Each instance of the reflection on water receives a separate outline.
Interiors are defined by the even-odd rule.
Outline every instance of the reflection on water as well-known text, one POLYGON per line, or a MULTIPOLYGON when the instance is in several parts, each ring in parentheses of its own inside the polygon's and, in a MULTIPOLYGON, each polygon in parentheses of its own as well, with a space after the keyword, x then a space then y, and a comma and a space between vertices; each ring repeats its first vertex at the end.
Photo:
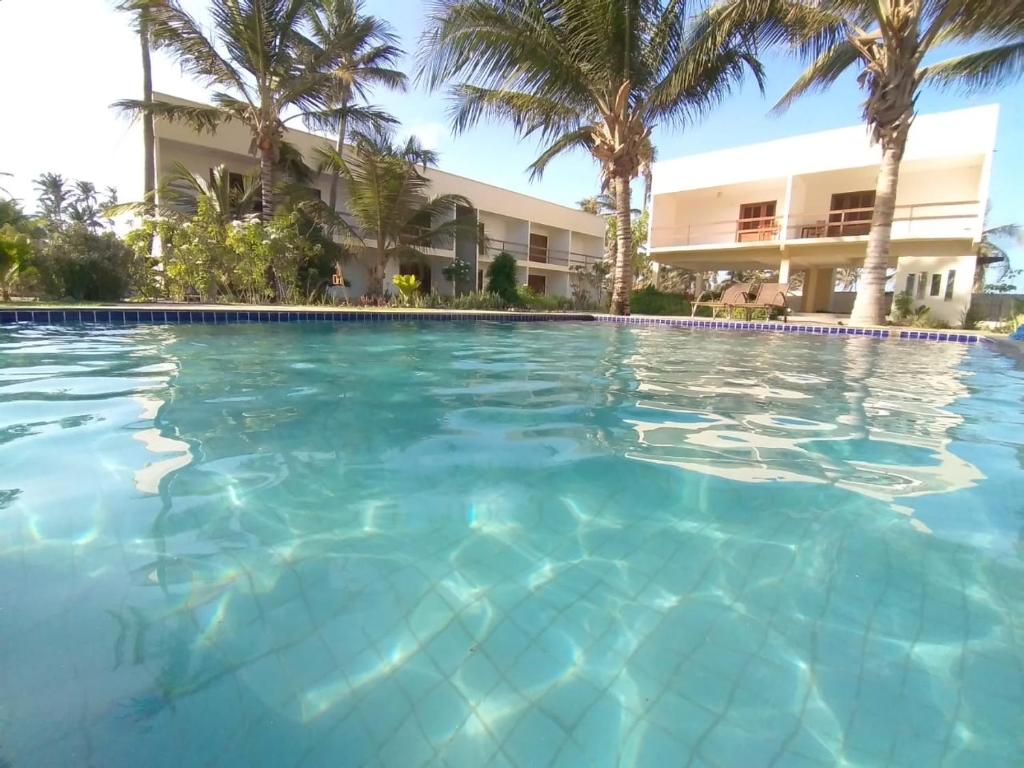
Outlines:
POLYGON ((947 408, 968 393, 960 363, 970 351, 960 344, 928 349, 928 356, 908 366, 906 345, 880 344, 869 338, 853 338, 837 346, 837 355, 819 361, 820 375, 799 372, 812 360, 791 357, 778 338, 768 338, 764 348, 746 357, 742 377, 734 367, 687 359, 688 350, 664 348, 657 339, 641 338, 632 361, 645 398, 637 406, 650 412, 644 420, 627 419, 636 431, 642 449, 627 454, 632 458, 743 482, 783 482, 828 483, 890 503, 901 497, 948 492, 972 486, 984 477, 978 468, 949 451, 952 430, 964 420, 947 408), (680 410, 679 401, 693 403, 695 410, 680 410))
POLYGON ((1024 601, 1020 539, 1023 375, 988 350, 948 345, 579 325, 411 326, 397 323, 367 327, 125 328, 105 331, 26 329, 0 332, 0 735, 0 757, 12 766, 671 765, 751 766, 1015 765, 1024 747, 1024 601))

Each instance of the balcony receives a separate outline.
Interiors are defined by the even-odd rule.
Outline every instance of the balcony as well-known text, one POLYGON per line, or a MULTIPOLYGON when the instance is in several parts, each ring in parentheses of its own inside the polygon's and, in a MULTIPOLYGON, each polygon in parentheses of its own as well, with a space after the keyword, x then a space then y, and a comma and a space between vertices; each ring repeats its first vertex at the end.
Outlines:
MULTIPOLYGON (((920 203, 899 205, 895 206, 892 233, 893 239, 916 239, 973 237, 979 215, 979 201, 957 201, 944 203, 920 203)), ((874 207, 862 207, 833 210, 816 214, 790 215, 786 230, 786 241, 812 240, 828 238, 866 237, 870 231, 874 207)))
POLYGON ((603 256, 596 256, 572 251, 562 250, 516 242, 488 239, 486 245, 481 248, 480 259, 489 261, 502 252, 511 254, 519 264, 535 266, 552 266, 564 268, 572 268, 578 266, 588 268, 595 264, 603 261, 603 256))
MULTIPOLYGON (((704 247, 716 246, 747 247, 833 238, 865 238, 870 230, 873 207, 862 206, 829 210, 816 213, 792 213, 786 218, 760 216, 709 222, 656 226, 652 230, 652 247, 657 248, 704 247)), ((944 239, 973 238, 979 219, 980 207, 978 200, 939 203, 919 203, 896 205, 892 233, 893 239, 944 239)))

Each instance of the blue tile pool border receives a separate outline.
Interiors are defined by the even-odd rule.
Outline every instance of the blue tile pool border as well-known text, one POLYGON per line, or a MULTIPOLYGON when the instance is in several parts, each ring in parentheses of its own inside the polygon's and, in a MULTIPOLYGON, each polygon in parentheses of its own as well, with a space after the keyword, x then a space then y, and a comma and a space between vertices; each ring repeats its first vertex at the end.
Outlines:
POLYGON ((990 338, 980 334, 955 330, 946 331, 873 328, 774 322, 770 321, 743 321, 694 318, 634 316, 623 317, 602 315, 594 317, 597 321, 636 326, 660 326, 693 329, 746 331, 807 334, 825 336, 854 336, 905 341, 928 341, 962 343, 977 343, 992 342, 990 338))
POLYGON ((947 331, 848 327, 762 321, 723 320, 702 318, 598 315, 587 313, 446 312, 412 310, 379 312, 368 310, 244 309, 228 308, 209 309, 173 308, 163 309, 150 307, 145 309, 117 308, 90 309, 64 308, 0 310, 0 326, 21 324, 44 325, 90 325, 119 326, 147 324, 167 325, 200 324, 217 325, 263 323, 335 323, 346 322, 365 323, 394 321, 497 322, 589 321, 634 326, 654 326, 688 329, 807 334, 825 336, 855 336, 906 341, 930 341, 974 344, 993 341, 982 334, 952 330, 947 331))

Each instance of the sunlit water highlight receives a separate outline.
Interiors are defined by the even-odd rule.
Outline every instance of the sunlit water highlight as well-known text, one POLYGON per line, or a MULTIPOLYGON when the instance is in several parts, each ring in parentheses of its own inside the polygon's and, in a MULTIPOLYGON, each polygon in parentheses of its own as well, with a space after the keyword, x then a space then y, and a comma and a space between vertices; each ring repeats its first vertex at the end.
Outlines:
POLYGON ((0 766, 15 768, 55 766, 619 766, 1015 766, 1024 757, 1024 373, 988 349, 973 346, 567 324, 387 325, 0 330, 0 766))

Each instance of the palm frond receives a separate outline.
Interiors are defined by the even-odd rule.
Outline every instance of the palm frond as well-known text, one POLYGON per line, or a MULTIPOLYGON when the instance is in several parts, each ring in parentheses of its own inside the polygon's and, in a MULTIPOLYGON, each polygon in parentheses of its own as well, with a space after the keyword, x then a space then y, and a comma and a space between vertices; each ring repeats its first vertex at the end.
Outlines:
POLYGON ((157 101, 148 102, 140 100, 127 100, 116 101, 111 107, 134 119, 144 113, 151 113, 155 119, 161 119, 171 123, 178 122, 187 124, 198 132, 214 132, 218 126, 230 118, 224 112, 213 107, 157 101))
POLYGON ((855 45, 849 41, 843 41, 820 55, 797 80, 772 108, 772 112, 777 114, 784 111, 801 96, 809 92, 825 89, 859 61, 860 55, 855 45))
POLYGON ((951 89, 970 94, 986 91, 1020 79, 1024 72, 1024 40, 955 57, 926 67, 921 72, 922 82, 933 85, 941 89, 951 89))
POLYGON ((578 126, 581 117, 578 111, 558 101, 529 93, 485 88, 469 84, 462 84, 452 87, 452 106, 449 112, 453 128, 456 133, 463 132, 484 117, 510 122, 518 134, 526 136, 539 131, 543 137, 555 136, 578 126))
POLYGON ((553 140, 541 153, 528 168, 531 180, 541 178, 547 166, 554 158, 563 153, 577 148, 591 150, 594 143, 594 133, 597 126, 584 126, 565 133, 553 140))

